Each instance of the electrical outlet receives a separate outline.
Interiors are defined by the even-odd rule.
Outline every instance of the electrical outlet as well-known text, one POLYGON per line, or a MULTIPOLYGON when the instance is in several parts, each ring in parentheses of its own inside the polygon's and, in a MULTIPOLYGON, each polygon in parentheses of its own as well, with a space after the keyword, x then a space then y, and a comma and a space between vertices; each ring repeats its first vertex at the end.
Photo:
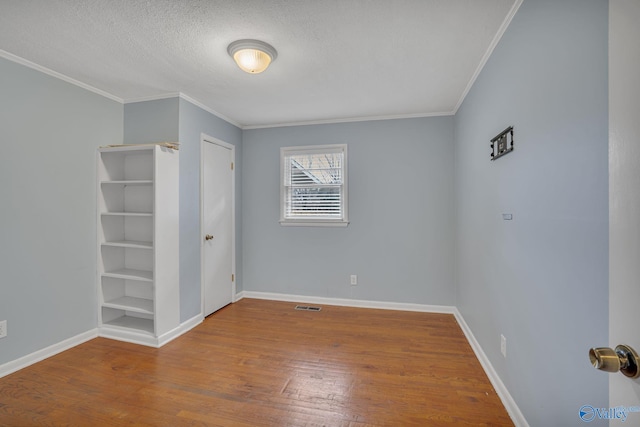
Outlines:
POLYGON ((0 338, 3 338, 7 336, 7 321, 5 320, 1 321, 0 322, 0 338))
POLYGON ((501 340, 501 345, 500 349, 503 356, 505 359, 507 356, 507 341, 504 335, 500 334, 501 340))
POLYGON ((357 275, 351 275, 350 278, 350 284, 353 285, 357 285, 357 275))

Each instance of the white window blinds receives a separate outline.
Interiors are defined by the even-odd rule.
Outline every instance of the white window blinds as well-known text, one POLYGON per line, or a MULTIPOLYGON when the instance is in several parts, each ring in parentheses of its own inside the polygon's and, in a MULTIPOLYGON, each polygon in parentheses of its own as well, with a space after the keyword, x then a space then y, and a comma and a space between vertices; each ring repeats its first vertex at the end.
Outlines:
POLYGON ((346 208, 346 145, 332 145, 328 146, 294 147, 281 149, 282 175, 282 186, 281 190, 282 204, 281 222, 302 223, 306 225, 310 223, 343 223, 347 221, 346 208))

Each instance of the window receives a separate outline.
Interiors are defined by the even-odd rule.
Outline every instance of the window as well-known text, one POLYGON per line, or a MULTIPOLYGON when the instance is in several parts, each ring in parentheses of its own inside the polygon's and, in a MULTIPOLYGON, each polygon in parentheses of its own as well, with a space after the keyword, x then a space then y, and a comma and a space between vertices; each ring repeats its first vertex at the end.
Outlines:
POLYGON ((333 226, 344 226, 348 225, 347 204, 347 145, 333 145, 281 148, 281 216, 280 221, 282 225, 333 226))

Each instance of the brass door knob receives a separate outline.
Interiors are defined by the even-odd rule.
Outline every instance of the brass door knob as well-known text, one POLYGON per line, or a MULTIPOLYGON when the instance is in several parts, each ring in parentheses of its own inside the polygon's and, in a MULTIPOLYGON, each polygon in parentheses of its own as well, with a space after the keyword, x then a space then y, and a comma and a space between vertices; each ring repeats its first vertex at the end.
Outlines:
POLYGON ((212 240, 214 237, 212 235, 206 234, 205 236, 205 240, 212 240))
POLYGON ((614 349, 603 347, 590 349, 589 354, 590 361, 595 368, 601 370, 608 372, 621 372, 626 376, 632 378, 636 378, 640 377, 640 357, 633 348, 626 345, 619 345, 614 349))

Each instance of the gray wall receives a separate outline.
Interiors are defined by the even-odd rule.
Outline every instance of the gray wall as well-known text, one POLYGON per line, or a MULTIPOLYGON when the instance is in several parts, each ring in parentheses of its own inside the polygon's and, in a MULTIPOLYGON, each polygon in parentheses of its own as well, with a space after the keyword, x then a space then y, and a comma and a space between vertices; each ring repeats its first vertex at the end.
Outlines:
POLYGON ((200 233, 200 172, 201 134, 204 133, 235 146, 236 214, 236 283, 238 292, 242 289, 242 232, 241 228, 242 196, 242 130, 181 98, 179 104, 180 176, 180 248, 181 320, 185 321, 201 312, 201 271, 200 252, 202 237, 200 233))
POLYGON ((96 150, 98 146, 122 142, 123 108, 121 104, 21 65, 0 58, 0 139, 2 148, 0 162, 0 320, 8 320, 8 337, 0 340, 0 365, 97 327, 96 258, 96 189, 95 178, 96 150))
POLYGON ((590 347, 608 343, 608 146, 607 73, 608 1, 599 0, 525 0, 455 118, 455 140, 457 235, 456 252, 457 306, 532 427, 582 425, 577 413, 583 404, 608 407, 608 376, 591 368, 587 355, 590 347), (515 126, 515 151, 491 163, 489 140, 509 125, 515 126), (500 354, 500 333, 507 337, 507 359, 500 354), (501 213, 513 213, 513 221, 502 221, 501 213))
POLYGON ((165 99, 124 104, 124 134, 123 143, 128 144, 151 143, 156 142, 176 142, 179 138, 179 97, 165 99))
POLYGON ((240 129, 180 97, 126 104, 124 110, 124 143, 141 143, 171 141, 180 141, 180 293, 181 321, 185 321, 201 313, 200 212, 200 142, 202 132, 236 146, 236 197, 237 269, 236 282, 238 290, 242 289, 241 229, 242 133, 240 129))
POLYGON ((244 290, 270 292, 310 296, 425 304, 454 305, 453 272, 453 117, 436 117, 248 130, 243 131, 243 238, 244 290), (284 227, 279 224, 279 183, 280 147, 344 143, 348 145, 349 227, 284 227), (357 274, 359 283, 355 288, 349 285, 349 274, 357 274))

